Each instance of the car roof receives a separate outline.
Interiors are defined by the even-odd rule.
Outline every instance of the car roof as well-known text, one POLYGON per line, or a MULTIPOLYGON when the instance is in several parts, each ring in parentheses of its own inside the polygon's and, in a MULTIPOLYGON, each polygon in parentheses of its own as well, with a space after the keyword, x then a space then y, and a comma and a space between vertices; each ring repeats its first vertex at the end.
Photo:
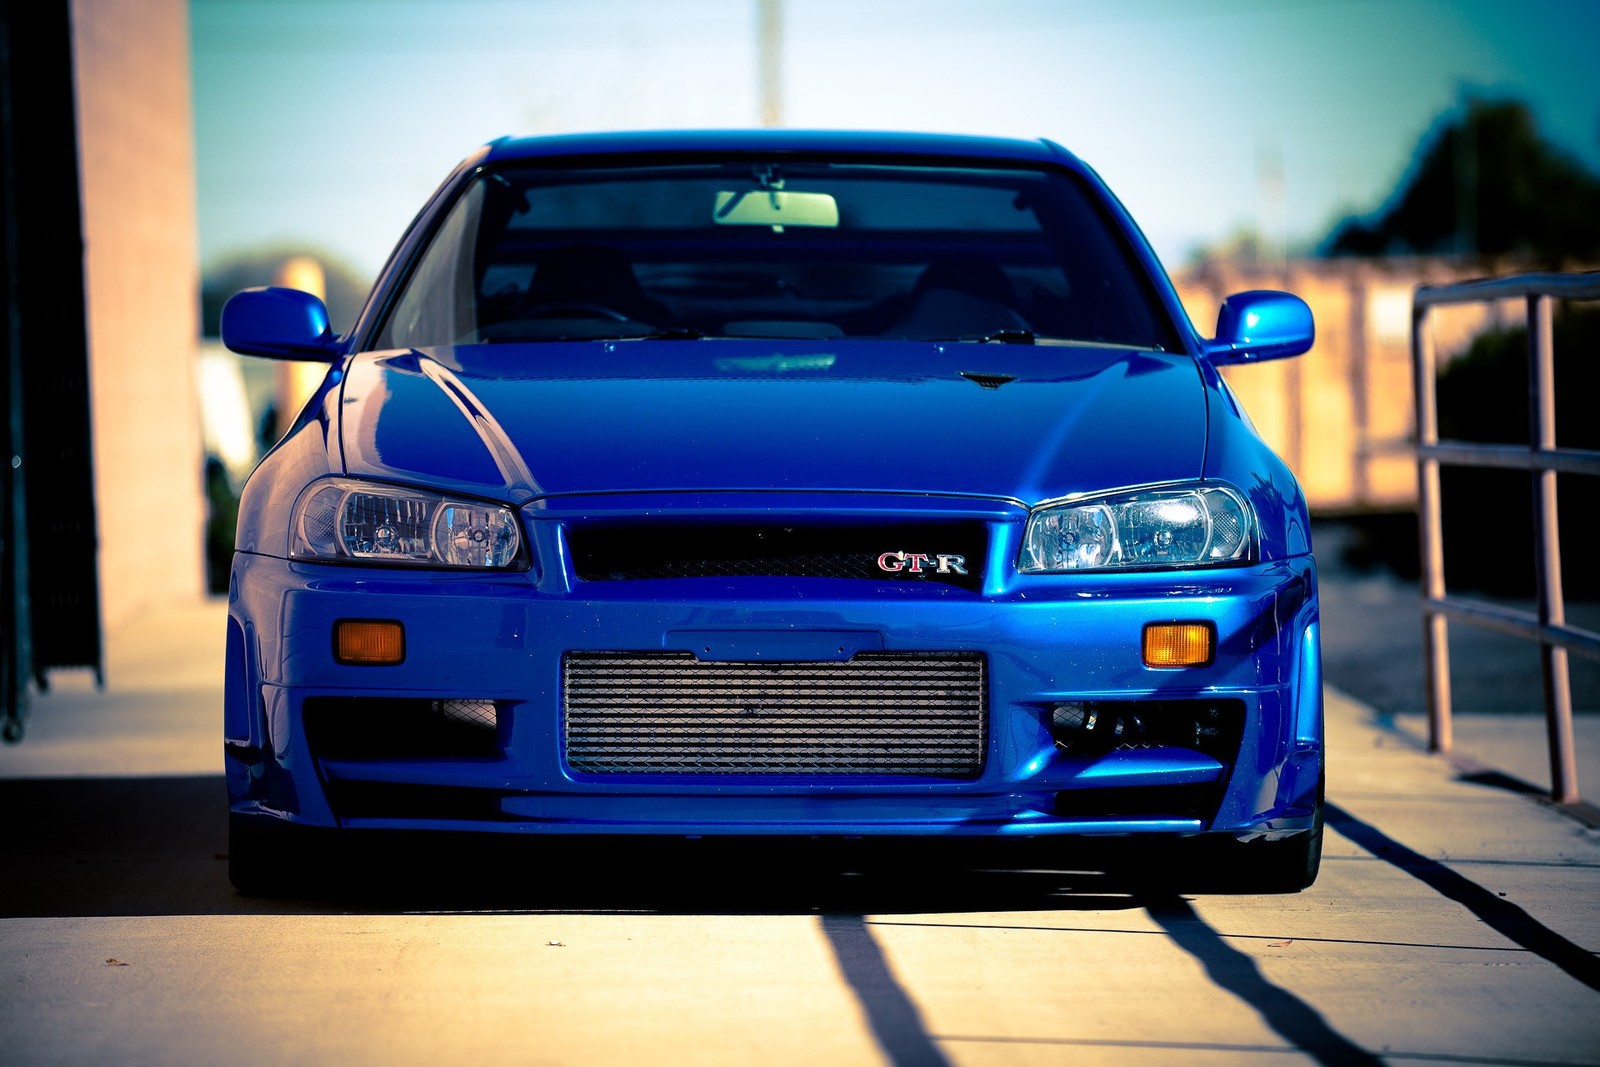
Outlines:
POLYGON ((1060 146, 1049 141, 929 133, 771 129, 744 130, 682 130, 591 133, 500 139, 491 143, 483 162, 585 157, 777 154, 850 156, 865 159, 920 158, 950 162, 1064 164, 1081 171, 1087 168, 1060 146))

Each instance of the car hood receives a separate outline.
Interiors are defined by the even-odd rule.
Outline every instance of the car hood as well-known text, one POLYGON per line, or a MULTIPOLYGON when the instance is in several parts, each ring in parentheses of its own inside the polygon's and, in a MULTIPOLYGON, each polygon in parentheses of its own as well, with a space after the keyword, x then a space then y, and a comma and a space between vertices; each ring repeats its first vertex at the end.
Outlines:
POLYGON ((562 494, 745 490, 904 492, 1000 498, 1029 504, 1074 493, 1200 477, 1206 439, 1206 400, 1197 365, 1189 356, 1097 346, 737 340, 732 339, 475 345, 361 354, 347 368, 340 399, 340 436, 347 473, 462 490, 517 501, 562 494))

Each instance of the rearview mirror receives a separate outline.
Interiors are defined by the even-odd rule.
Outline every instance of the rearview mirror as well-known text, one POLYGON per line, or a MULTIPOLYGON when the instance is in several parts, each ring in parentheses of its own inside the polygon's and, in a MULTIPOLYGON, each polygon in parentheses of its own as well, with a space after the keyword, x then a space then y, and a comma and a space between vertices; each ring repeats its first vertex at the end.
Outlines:
POLYGON ((274 287, 257 287, 239 291, 224 304, 221 319, 221 332, 224 346, 241 354, 293 360, 331 362, 341 355, 324 303, 314 295, 297 290, 274 287))
POLYGON ((1273 291, 1249 291, 1228 296, 1219 311, 1215 338, 1205 344, 1206 355, 1216 364, 1233 364, 1282 358, 1302 354, 1312 346, 1315 334, 1313 316, 1307 304, 1300 298, 1288 293, 1273 291))
POLYGON ((712 221, 722 225, 766 225, 778 228, 783 226, 838 227, 840 214, 834 197, 824 193, 794 192, 760 189, 744 191, 719 191, 716 195, 712 221))

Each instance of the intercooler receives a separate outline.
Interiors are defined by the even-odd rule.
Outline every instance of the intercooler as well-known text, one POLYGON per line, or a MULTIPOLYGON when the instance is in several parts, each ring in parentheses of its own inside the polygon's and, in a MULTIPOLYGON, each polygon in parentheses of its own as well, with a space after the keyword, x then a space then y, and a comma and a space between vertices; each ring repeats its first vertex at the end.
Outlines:
POLYGON ((573 652, 563 657, 563 729, 566 761, 577 772, 615 774, 885 775, 972 778, 981 773, 985 756, 987 716, 985 661, 981 654, 863 652, 844 662, 780 662, 700 661, 688 652, 638 653, 573 652))

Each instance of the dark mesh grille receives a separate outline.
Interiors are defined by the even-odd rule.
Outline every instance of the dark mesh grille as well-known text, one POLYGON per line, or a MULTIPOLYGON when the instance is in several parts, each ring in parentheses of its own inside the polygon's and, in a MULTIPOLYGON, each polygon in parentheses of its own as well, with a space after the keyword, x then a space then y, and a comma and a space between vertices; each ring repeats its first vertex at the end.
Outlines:
POLYGON ((870 774, 973 777, 982 771, 986 742, 986 665, 982 655, 862 653, 847 662, 701 662, 688 653, 568 653, 564 658, 564 741, 567 760, 576 770, 595 773, 775 774, 839 775, 870 774))
POLYGON ((485 728, 490 731, 495 730, 497 725, 497 707, 493 701, 461 699, 447 699, 434 702, 439 714, 448 720, 470 726, 485 728))
POLYGON ((304 701, 303 718, 308 744, 317 758, 339 760, 417 759, 491 756, 499 753, 499 705, 489 700, 447 699, 316 697, 304 701))
POLYGON ((928 581, 979 590, 988 540, 986 528, 981 522, 940 522, 847 527, 678 525, 575 527, 568 530, 568 541, 578 578, 589 581, 752 576, 816 577, 884 581, 928 581), (900 569, 889 572, 878 565, 884 553, 923 554, 927 561, 896 560, 900 569))

